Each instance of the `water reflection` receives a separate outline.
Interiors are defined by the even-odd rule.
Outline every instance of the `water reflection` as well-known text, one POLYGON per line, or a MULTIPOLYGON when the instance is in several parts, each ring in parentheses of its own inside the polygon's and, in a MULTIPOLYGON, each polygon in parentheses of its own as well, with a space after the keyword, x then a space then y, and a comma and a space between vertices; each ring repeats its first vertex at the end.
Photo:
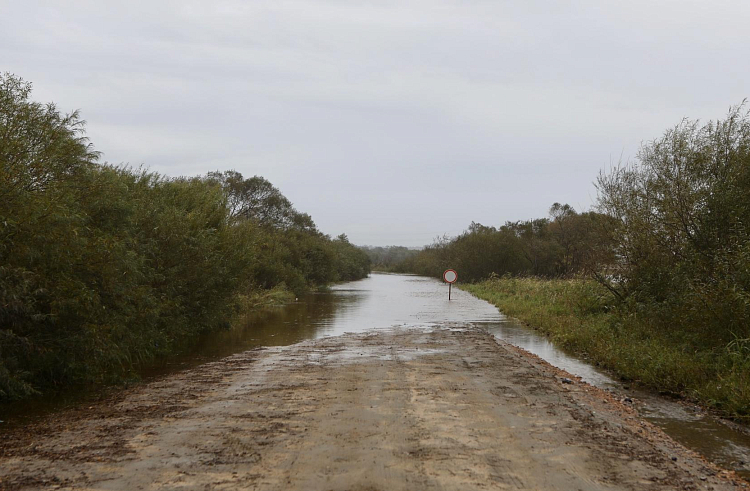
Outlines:
MULTIPOLYGON (((172 372, 246 350, 260 347, 289 345, 305 340, 375 329, 398 327, 430 327, 451 323, 483 327, 498 338, 536 354, 553 365, 568 371, 593 385, 624 392, 622 385, 594 367, 558 349, 544 337, 515 320, 502 315, 494 306, 458 289, 453 290, 453 300, 449 302, 447 285, 434 279, 407 275, 372 274, 368 279, 335 286, 328 292, 311 294, 290 305, 255 313, 247 317, 244 322, 230 330, 206 335, 191 349, 181 355, 144 369, 141 375, 146 379, 172 372)), ((691 411, 683 405, 650 393, 627 391, 642 403, 641 413, 677 440, 723 466, 737 470, 746 477, 750 477, 750 437, 721 424, 699 412, 691 411)), ((4 413, 21 422, 36 414, 57 410, 91 396, 87 394, 73 394, 26 402, 24 406, 4 413)))
POLYGON ((499 322, 487 325, 486 329, 496 337, 535 354, 549 363, 580 377, 586 382, 601 388, 616 388, 621 385, 604 373, 598 370, 591 365, 570 356, 558 348, 545 337, 537 333, 514 319, 505 317, 499 322))
POLYGON ((632 396, 639 402, 639 410, 644 417, 661 428, 676 440, 725 467, 733 469, 746 478, 750 477, 750 436, 727 426, 699 411, 691 411, 688 406, 649 392, 626 389, 623 385, 595 367, 560 350, 546 338, 514 319, 504 316, 493 306, 461 290, 454 290, 453 300, 448 302, 446 285, 433 279, 411 276, 374 274, 366 280, 342 285, 334 289, 329 295, 341 302, 341 307, 335 309, 332 316, 316 320, 316 337, 396 326, 427 327, 451 322, 482 327, 498 338, 535 354, 553 365, 580 377, 592 385, 632 396))

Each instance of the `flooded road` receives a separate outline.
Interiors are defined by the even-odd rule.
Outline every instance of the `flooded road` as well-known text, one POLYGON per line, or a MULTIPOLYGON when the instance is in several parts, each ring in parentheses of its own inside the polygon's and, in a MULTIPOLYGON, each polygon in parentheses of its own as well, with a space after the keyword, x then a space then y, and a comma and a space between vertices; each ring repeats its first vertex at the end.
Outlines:
POLYGON ((746 478, 750 477, 750 437, 718 422, 703 412, 653 394, 631 390, 590 365, 559 350, 545 338, 518 322, 502 315, 494 306, 458 289, 453 290, 453 301, 447 302, 447 286, 434 279, 407 275, 373 274, 368 279, 334 286, 329 292, 310 294, 291 305, 250 315, 244 324, 229 331, 214 333, 204 338, 190 352, 144 371, 146 380, 192 367, 236 353, 263 346, 287 346, 307 340, 313 340, 350 333, 360 333, 374 329, 417 328, 429 329, 450 324, 480 327, 500 339, 531 352, 557 367, 567 371, 591 384, 634 399, 641 415, 661 428, 676 440, 724 467, 735 470, 746 478))
POLYGON ((514 319, 504 316, 492 305, 458 289, 453 289, 452 302, 447 302, 447 286, 435 279, 408 275, 375 274, 364 280, 335 286, 329 293, 311 295, 303 302, 279 312, 272 318, 252 319, 245 328, 247 335, 236 331, 207 341, 200 350, 201 356, 229 354, 222 347, 238 346, 283 345, 309 339, 394 327, 432 327, 448 321, 485 328, 496 337, 535 354, 554 366, 567 371, 600 388, 611 389, 636 400, 641 415, 681 443, 723 466, 750 478, 750 436, 729 427, 697 409, 645 391, 632 390, 591 365, 560 350, 543 336, 514 319))
POLYGON ((433 326, 382 328, 313 339, 291 345, 248 350, 120 391, 100 402, 52 414, 38 422, 0 434, 0 490, 161 490, 396 491, 427 490, 454 491, 521 490, 567 491, 696 490, 735 491, 749 488, 735 474, 719 468, 672 440, 606 391, 578 381, 565 379, 569 374, 506 342, 498 341, 486 330, 455 321, 433 326))

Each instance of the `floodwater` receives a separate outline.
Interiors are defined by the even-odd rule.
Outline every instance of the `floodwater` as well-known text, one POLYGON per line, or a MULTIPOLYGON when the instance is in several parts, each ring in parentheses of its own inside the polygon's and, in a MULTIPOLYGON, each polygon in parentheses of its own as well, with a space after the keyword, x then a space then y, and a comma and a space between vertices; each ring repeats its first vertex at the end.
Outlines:
MULTIPOLYGON (((305 340, 375 329, 398 327, 432 327, 446 324, 479 326, 486 329, 496 337, 526 350, 596 386, 632 397, 643 416, 678 441, 724 467, 735 470, 746 478, 750 478, 750 436, 718 421, 696 408, 648 392, 632 390, 590 365, 558 349, 542 335, 514 320, 503 315, 492 305, 456 288, 452 292, 452 300, 448 302, 448 290, 445 284, 434 279, 416 276, 373 273, 368 279, 337 285, 327 292, 308 295, 291 305, 265 310, 248 316, 243 324, 230 330, 207 335, 190 351, 143 370, 142 378, 149 379, 239 352, 260 347, 289 345, 305 340)), ((5 411, 5 422, 19 424, 38 414, 81 403, 81 395, 72 394, 67 397, 39 400, 5 411)))

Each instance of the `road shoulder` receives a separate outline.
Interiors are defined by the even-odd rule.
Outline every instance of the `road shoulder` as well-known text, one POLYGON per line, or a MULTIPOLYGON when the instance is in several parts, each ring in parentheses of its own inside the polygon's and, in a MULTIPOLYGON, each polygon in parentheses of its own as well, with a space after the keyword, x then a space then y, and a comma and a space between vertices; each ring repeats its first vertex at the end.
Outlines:
POLYGON ((498 341, 482 330, 450 326, 431 330, 380 330, 310 341, 291 346, 245 352, 126 391, 102 403, 56 414, 37 424, 7 432, 0 439, 0 489, 283 489, 287 490, 538 489, 742 489, 746 484, 676 443, 613 396, 577 380, 527 352, 498 341))

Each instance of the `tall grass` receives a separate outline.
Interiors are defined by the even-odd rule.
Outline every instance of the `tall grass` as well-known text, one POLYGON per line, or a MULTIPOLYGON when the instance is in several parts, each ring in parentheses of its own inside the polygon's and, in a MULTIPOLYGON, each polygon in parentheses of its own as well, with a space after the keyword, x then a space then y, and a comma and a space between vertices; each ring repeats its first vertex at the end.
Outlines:
POLYGON ((522 278, 503 277, 461 287, 467 291, 494 304, 505 314, 517 318, 549 336, 551 340, 563 348, 587 357, 592 363, 608 369, 624 379, 647 387, 692 399, 717 410, 727 416, 740 420, 750 421, 750 339, 736 338, 728 344, 708 342, 704 336, 698 339, 683 330, 665 325, 663 318, 653 318, 645 309, 639 312, 614 303, 610 294, 599 284, 591 280, 522 278))

